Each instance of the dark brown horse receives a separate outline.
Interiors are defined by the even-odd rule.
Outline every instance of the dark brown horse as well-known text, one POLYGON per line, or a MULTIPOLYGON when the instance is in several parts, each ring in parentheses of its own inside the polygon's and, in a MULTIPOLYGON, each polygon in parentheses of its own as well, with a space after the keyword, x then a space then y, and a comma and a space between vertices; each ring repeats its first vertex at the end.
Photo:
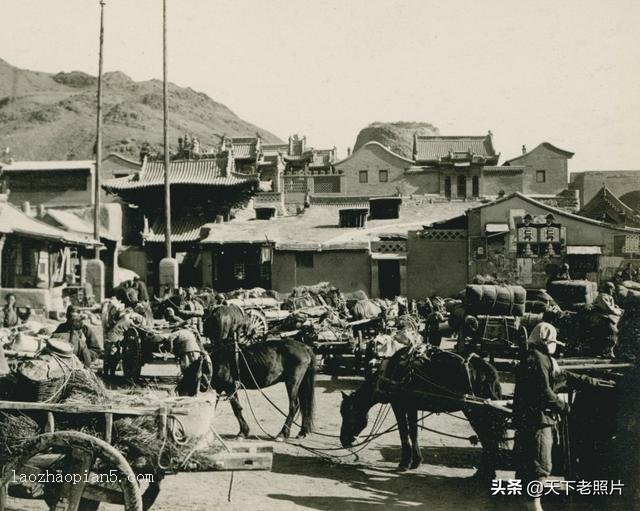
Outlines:
POLYGON ((301 411, 302 422, 299 437, 303 437, 312 431, 314 406, 315 370, 315 356, 311 348, 300 342, 294 340, 261 342, 248 346, 236 347, 236 343, 243 335, 251 335, 245 316, 241 308, 234 305, 223 305, 210 310, 203 323, 204 334, 211 340, 211 357, 213 366, 212 387, 219 393, 226 393, 230 398, 230 403, 240 426, 240 436, 248 436, 249 427, 244 418, 237 394, 238 383, 249 389, 261 389, 281 382, 285 384, 289 399, 288 413, 283 427, 277 437, 288 438, 292 424, 298 411, 301 411))
POLYGON ((214 343, 211 355, 213 370, 211 386, 219 393, 227 393, 235 416, 240 426, 239 436, 246 437, 249 433, 249 427, 243 416, 237 393, 239 383, 247 389, 261 389, 280 383, 285 384, 289 400, 288 412, 283 426, 276 438, 281 439, 289 437, 292 424, 299 410, 301 417, 301 429, 297 437, 301 438, 312 432, 315 401, 315 356, 311 348, 294 339, 282 341, 267 341, 241 347, 238 352, 233 344, 225 343, 214 343))
POLYGON ((399 470, 417 468, 422 461, 418 438, 418 409, 437 413, 463 411, 483 446, 483 454, 477 476, 485 480, 495 478, 495 469, 499 447, 506 428, 506 420, 496 409, 467 404, 461 398, 466 395, 492 399, 501 399, 500 381, 495 368, 475 354, 466 359, 454 353, 433 349, 426 355, 411 355, 408 348, 397 352, 388 362, 381 375, 364 382, 362 386, 350 395, 343 394, 341 408, 342 422, 340 436, 343 447, 351 447, 357 435, 367 427, 369 410, 377 403, 391 403, 398 426, 402 450, 399 470), (401 381, 400 385, 391 388, 380 385, 388 380, 401 381))

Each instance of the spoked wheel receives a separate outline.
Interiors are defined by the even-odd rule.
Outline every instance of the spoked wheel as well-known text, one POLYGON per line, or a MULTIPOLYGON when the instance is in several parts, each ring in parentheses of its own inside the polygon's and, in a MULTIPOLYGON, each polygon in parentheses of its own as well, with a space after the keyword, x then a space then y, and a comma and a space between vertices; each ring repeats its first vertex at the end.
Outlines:
POLYGON ((245 311, 247 318, 248 326, 247 328, 248 334, 243 341, 243 344, 251 344, 263 340, 266 336, 268 332, 268 323, 264 313, 255 309, 250 309, 245 311))
MULTIPOLYGON (((122 454, 107 442, 87 434, 75 431, 62 431, 39 435, 29 440, 21 450, 20 455, 3 466, 0 482, 0 488, 5 488, 9 482, 15 480, 20 482, 23 474, 28 482, 48 477, 44 485, 44 498, 51 511, 69 511, 96 510, 102 501, 122 506, 123 511, 144 511, 141 492, 134 472, 122 454)), ((0 507, 5 510, 5 494, 0 499, 0 507)))

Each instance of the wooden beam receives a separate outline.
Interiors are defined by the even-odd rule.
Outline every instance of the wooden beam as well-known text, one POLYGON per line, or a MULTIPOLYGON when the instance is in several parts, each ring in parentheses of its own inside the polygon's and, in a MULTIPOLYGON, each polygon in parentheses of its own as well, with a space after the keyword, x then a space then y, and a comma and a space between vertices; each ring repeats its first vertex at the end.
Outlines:
MULTIPOLYGON (((157 415, 161 415, 166 412, 166 408, 143 406, 136 406, 135 408, 121 407, 114 407, 86 404, 49 403, 33 402, 0 401, 0 410, 16 410, 45 411, 75 414, 98 413, 110 413, 116 415, 134 416, 157 415)), ((168 415, 189 415, 188 407, 179 405, 175 408, 169 406, 168 411, 168 415)))

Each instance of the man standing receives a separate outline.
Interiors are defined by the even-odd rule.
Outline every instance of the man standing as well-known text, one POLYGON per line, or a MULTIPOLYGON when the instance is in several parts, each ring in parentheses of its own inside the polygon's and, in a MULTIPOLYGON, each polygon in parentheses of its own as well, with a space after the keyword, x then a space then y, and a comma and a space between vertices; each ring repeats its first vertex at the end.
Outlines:
MULTIPOLYGON (((561 388, 568 385, 572 387, 597 384, 597 380, 581 375, 577 375, 560 369, 556 361, 552 356, 560 343, 557 339, 557 331, 553 325, 543 322, 534 328, 528 340, 528 349, 517 367, 513 407, 513 424, 516 431, 516 442, 515 449, 517 464, 516 478, 521 479, 523 488, 527 488, 528 483, 537 480, 541 482, 551 474, 553 438, 560 415, 569 411, 569 404, 560 398, 556 392, 561 388)), ((531 496, 527 503, 527 509, 541 511, 540 497, 531 496)))
POLYGON ((17 313, 16 298, 13 293, 8 293, 5 298, 6 302, 4 306, 0 311, 0 326, 9 327, 13 327, 19 325, 19 319, 17 313))
POLYGON ((593 305, 593 309, 602 316, 605 322, 606 331, 600 332, 604 345, 600 346, 603 355, 611 358, 615 358, 614 348, 617 346, 618 336, 618 323, 624 311, 615 302, 614 296, 616 289, 614 284, 608 281, 603 283, 593 305))
POLYGON ((191 327, 199 333, 202 333, 202 318, 204 315, 204 309, 202 305, 199 301, 195 299, 195 288, 189 287, 186 291, 185 303, 179 311, 179 316, 187 321, 187 325, 191 327))

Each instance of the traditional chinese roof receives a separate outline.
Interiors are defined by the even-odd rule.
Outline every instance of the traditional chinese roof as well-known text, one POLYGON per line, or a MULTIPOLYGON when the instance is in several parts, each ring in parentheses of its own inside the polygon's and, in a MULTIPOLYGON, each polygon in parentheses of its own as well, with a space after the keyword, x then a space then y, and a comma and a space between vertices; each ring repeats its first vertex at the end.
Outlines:
POLYGON ((404 163, 408 163, 407 170, 415 161, 406 158, 394 152, 387 147, 380 143, 376 141, 370 141, 365 144, 359 148, 350 155, 337 162, 333 163, 336 168, 341 164, 355 157, 359 153, 373 148, 377 148, 381 149, 404 163))
POLYGON ((444 159, 448 159, 453 154, 465 154, 481 163, 496 164, 499 156, 494 149, 491 135, 483 136, 415 136, 413 153, 414 159, 418 162, 438 162, 444 159))
MULTIPOLYGON (((186 242, 193 242, 199 240, 202 226, 207 222, 201 218, 182 218, 180 219, 172 220, 171 229, 171 241, 175 243, 186 242)), ((143 233, 142 238, 146 243, 165 242, 165 225, 164 218, 157 218, 147 233, 143 233)))
POLYGON ((625 225, 635 227, 640 227, 640 213, 636 211, 624 203, 611 192, 605 185, 599 191, 580 211, 579 214, 590 218, 620 225, 625 225))
POLYGON ((70 232, 57 228, 31 217, 10 203, 2 201, 0 204, 0 233, 20 235, 27 237, 41 238, 50 239, 64 244, 88 246, 100 245, 101 244, 90 236, 77 232, 70 232))
MULTIPOLYGON (((175 185, 189 185, 222 187, 240 185, 256 181, 255 177, 238 174, 229 171, 231 167, 225 155, 210 159, 190 160, 179 160, 171 162, 170 171, 170 184, 175 185)), ((106 191, 115 193, 151 187, 164 186, 164 163, 160 161, 145 161, 140 172, 130 176, 105 181, 102 186, 106 191)))

